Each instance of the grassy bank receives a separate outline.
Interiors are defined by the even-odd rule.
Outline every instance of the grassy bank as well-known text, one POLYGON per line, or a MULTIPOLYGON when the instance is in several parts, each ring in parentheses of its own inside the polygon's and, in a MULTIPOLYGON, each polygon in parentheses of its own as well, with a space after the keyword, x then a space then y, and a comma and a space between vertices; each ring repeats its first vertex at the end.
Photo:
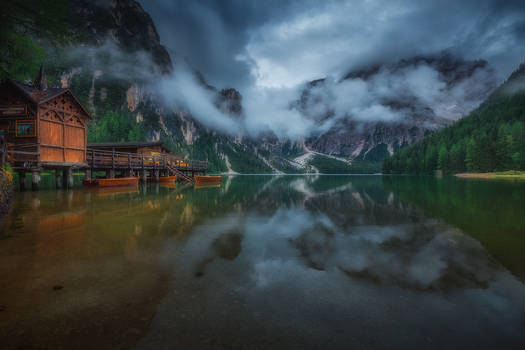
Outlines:
POLYGON ((506 172, 500 172, 478 173, 461 173, 454 175, 457 177, 463 178, 486 179, 525 179, 525 172, 515 171, 508 171, 506 172))

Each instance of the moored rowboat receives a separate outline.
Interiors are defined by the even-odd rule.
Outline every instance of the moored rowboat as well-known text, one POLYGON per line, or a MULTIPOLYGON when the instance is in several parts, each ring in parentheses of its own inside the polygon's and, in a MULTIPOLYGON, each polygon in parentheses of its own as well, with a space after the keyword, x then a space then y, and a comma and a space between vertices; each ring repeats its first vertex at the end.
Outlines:
MULTIPOLYGON (((171 183, 176 181, 177 180, 177 176, 167 176, 163 177, 159 177, 159 182, 162 183, 171 183)), ((153 177, 148 177, 147 180, 147 182, 155 182, 155 178, 153 177)))
POLYGON ((84 186, 89 187, 106 187, 129 186, 138 186, 138 177, 122 177, 124 178, 104 179, 85 179, 83 182, 84 186))
POLYGON ((222 177, 220 176, 196 176, 195 175, 194 180, 195 185, 210 184, 218 184, 222 183, 222 177))

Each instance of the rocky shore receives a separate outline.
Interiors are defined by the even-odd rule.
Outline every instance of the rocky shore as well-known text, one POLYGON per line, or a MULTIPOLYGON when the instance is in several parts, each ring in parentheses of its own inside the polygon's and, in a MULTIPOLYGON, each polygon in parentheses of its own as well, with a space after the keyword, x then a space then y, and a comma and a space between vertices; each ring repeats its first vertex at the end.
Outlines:
POLYGON ((7 172, 0 168, 0 218, 4 216, 7 213, 13 193, 13 182, 11 176, 7 172))

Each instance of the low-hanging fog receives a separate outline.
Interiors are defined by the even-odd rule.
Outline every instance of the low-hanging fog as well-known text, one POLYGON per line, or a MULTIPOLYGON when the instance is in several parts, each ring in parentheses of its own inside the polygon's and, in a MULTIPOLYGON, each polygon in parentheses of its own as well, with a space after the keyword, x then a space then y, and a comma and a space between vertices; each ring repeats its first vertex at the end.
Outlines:
POLYGON ((242 100, 243 112, 241 118, 235 118, 216 107, 217 92, 201 82, 192 67, 184 61, 176 63, 171 73, 161 75, 148 53, 140 51, 132 53, 122 51, 110 38, 99 46, 79 46, 69 51, 70 58, 76 61, 82 60, 84 66, 94 71, 99 70, 110 77, 145 85, 151 95, 169 109, 183 110, 205 126, 213 130, 232 135, 247 135, 255 137, 264 132, 272 132, 280 138, 296 139, 327 131, 339 121, 345 119, 361 122, 385 121, 390 122, 402 122, 410 113, 408 107, 417 104, 430 108, 440 117, 454 120, 467 113, 481 103, 494 80, 494 73, 490 66, 479 65, 471 75, 452 82, 431 62, 415 61, 401 65, 385 65, 372 74, 365 77, 350 77, 341 80, 334 76, 329 76, 313 85, 306 81, 290 87, 268 87, 255 85, 244 89, 242 100), (402 103, 401 107, 391 105, 391 101, 402 103))
POLYGON ((189 2, 155 0, 139 2, 151 15, 160 35, 161 41, 169 50, 175 63, 172 73, 160 75, 146 53, 122 53, 110 39, 98 48, 81 47, 72 54, 88 57, 97 64, 103 63, 104 69, 119 78, 133 77, 149 87, 149 91, 158 97, 165 107, 185 110, 206 127, 229 134, 255 136, 269 131, 281 138, 297 139, 325 132, 347 118, 357 122, 403 122, 411 112, 411 106, 419 106, 446 120, 455 120, 478 106, 497 82, 501 82, 525 58, 525 3, 518 1, 434 1, 420 2, 409 0, 386 1, 374 0, 365 2, 334 0, 324 2, 312 1, 210 1, 200 0, 189 2), (417 60, 399 66, 400 60, 409 60, 415 57, 439 57, 447 55, 459 61, 487 60, 488 64, 476 66, 473 71, 453 81, 431 61, 417 60), (194 72, 200 72, 207 83, 218 89, 235 87, 242 95, 242 117, 234 118, 216 107, 217 93, 203 85, 194 72), (347 74, 372 67, 379 67, 374 73, 364 76, 347 74), (323 79, 319 84, 308 84, 315 79, 323 79), (99 56, 104 57, 104 62, 96 62, 99 56))

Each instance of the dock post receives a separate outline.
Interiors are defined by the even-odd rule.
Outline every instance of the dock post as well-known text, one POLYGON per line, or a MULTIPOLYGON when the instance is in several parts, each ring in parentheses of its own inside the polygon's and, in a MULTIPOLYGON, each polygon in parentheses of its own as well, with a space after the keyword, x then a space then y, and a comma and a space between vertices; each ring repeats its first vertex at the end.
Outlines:
POLYGON ((25 171, 20 171, 18 172, 19 178, 19 188, 21 192, 25 191, 26 187, 25 186, 25 178, 26 176, 25 171))
POLYGON ((87 169, 85 172, 85 176, 87 180, 91 180, 92 176, 92 172, 91 169, 87 169))
POLYGON ((144 168, 141 173, 141 178, 142 182, 146 183, 147 181, 147 172, 144 168))
POLYGON ((157 168, 154 172, 155 182, 159 183, 157 182, 159 182, 160 172, 157 168))
POLYGON ((56 189, 61 189, 62 187, 61 177, 60 173, 60 169, 55 169, 55 181, 56 189))
POLYGON ((115 171, 114 169, 110 169, 107 174, 107 178, 112 179, 116 178, 115 177, 115 171))
POLYGON ((68 189, 67 174, 67 169, 69 168, 63 168, 62 173, 62 188, 67 190, 68 189))
POLYGON ((72 168, 68 168, 67 175, 68 188, 73 188, 74 185, 73 174, 72 168))
POLYGON ((32 178, 31 176, 32 182, 32 191, 38 191, 39 189, 39 184, 41 179, 39 171, 32 171, 32 178))
POLYGON ((65 189, 69 189, 73 187, 73 179, 72 168, 70 167, 66 167, 68 168, 64 168, 63 173, 63 188, 65 189))
POLYGON ((128 154, 128 170, 127 175, 128 177, 132 177, 133 175, 133 171, 131 161, 131 154, 128 154))

